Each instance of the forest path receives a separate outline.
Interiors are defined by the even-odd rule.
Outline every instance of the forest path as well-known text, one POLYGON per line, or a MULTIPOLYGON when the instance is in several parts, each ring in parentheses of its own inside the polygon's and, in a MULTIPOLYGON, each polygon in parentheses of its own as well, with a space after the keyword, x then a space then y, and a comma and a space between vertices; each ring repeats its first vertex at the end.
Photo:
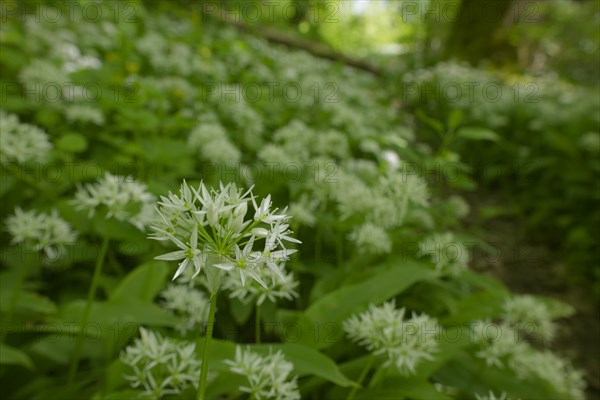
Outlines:
POLYGON ((468 231, 476 235, 499 250, 499 257, 479 257, 474 259, 472 267, 478 271, 492 275, 504 282, 515 293, 527 293, 551 297, 572 305, 577 310, 573 316, 559 320, 559 333, 557 339, 551 345, 552 350, 571 359, 577 368, 585 370, 587 385, 586 395, 588 400, 600 400, 600 325, 599 304, 588 288, 575 286, 568 280, 568 267, 561 259, 560 253, 547 244, 532 242, 524 238, 524 222, 514 217, 500 217, 488 219, 480 217, 480 211, 486 207, 502 207, 505 203, 492 194, 484 194, 480 190, 470 196, 465 196, 473 208, 466 222, 468 231))

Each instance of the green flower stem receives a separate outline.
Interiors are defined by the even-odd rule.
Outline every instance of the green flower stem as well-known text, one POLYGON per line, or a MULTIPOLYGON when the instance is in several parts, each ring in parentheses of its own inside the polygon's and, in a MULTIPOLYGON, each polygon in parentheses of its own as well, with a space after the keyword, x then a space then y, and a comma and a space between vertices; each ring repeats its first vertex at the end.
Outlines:
MULTIPOLYGON (((336 237, 336 259, 338 268, 342 268, 343 266, 343 256, 344 252, 343 245, 343 236, 341 232, 337 232, 336 237)), ((348 264, 345 265, 347 271, 348 264)))
POLYGON ((7 317, 7 321, 12 321, 13 317, 21 292, 24 283, 28 274, 31 263, 30 259, 27 256, 26 252, 24 252, 23 263, 20 269, 19 274, 17 278, 9 304, 7 317))
MULTIPOLYGON (((96 262, 95 268, 91 284, 89 288, 86 305, 81 320, 80 327, 80 331, 84 331, 89 319, 90 314, 93 301, 95 297, 98 284, 102 268, 107 251, 109 242, 108 237, 104 237, 101 247, 99 256, 96 262)), ((85 337, 84 333, 78 336, 69 370, 68 379, 69 384, 73 384, 78 367, 80 355, 85 337)))
POLYGON ((255 342, 258 344, 262 343, 261 342, 261 320, 260 305, 256 304, 255 311, 255 342))
POLYGON ((376 371, 371 378, 370 382, 369 383, 369 388, 373 388, 381 384, 381 382, 385 375, 388 369, 388 368, 381 367, 376 370, 376 371))
POLYGON ((212 293, 210 299, 210 306, 208 323, 206 332, 205 337, 204 346, 202 356, 201 371, 199 381, 199 386, 198 391, 197 400, 205 400, 206 382, 207 378, 208 366, 208 353, 213 332, 216 309, 217 297, 217 293, 212 293))
POLYGON ((349 394, 348 395, 347 400, 351 400, 355 397, 356 393, 361 385, 372 366, 375 360, 375 356, 371 354, 368 359, 362 371, 361 372, 357 381, 357 385, 353 387, 349 394))
POLYGON ((321 262, 321 248, 322 234, 321 229, 318 225, 316 229, 315 240, 315 261, 319 262, 320 260, 321 262))

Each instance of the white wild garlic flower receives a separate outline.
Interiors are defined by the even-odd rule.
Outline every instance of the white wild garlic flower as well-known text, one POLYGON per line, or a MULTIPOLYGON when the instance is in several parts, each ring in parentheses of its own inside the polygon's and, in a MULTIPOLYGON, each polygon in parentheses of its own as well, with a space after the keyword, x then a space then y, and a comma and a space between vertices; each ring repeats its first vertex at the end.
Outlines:
POLYGON ((103 207, 107 210, 106 214, 106 218, 114 218, 120 221, 127 221, 142 231, 154 220, 155 216, 153 208, 155 196, 148 191, 146 184, 138 181, 129 176, 119 176, 113 175, 107 172, 103 178, 94 183, 79 186, 78 190, 72 203, 80 210, 87 210, 89 219, 92 217, 98 208, 103 207))
POLYGON ((503 368, 506 362, 513 354, 524 350, 528 345, 519 338, 518 332, 507 324, 496 324, 486 319, 486 321, 476 321, 471 324, 471 330, 474 341, 480 345, 480 349, 475 355, 484 360, 489 367, 493 366, 503 368))
POLYGON ((240 161, 241 157, 241 153, 237 148, 230 140, 225 129, 219 122, 216 116, 212 115, 208 115, 201 119, 199 123, 190 133, 188 137, 188 142, 189 146, 198 151, 202 158, 220 165, 234 165, 240 161))
MULTIPOLYGON (((150 238, 161 241, 170 241, 180 249, 157 257, 155 259, 172 261, 181 260, 173 280, 181 274, 189 264, 195 269, 194 277, 200 273, 203 267, 238 272, 243 285, 247 284, 245 278, 250 277, 267 289, 268 285, 263 279, 262 269, 267 269, 272 282, 286 279, 279 265, 297 250, 286 248, 284 242, 301 243, 292 237, 287 222, 290 217, 271 208, 271 199, 270 194, 258 204, 251 188, 244 193, 232 183, 226 185, 220 184, 219 190, 210 191, 202 182, 196 189, 184 181, 181 186, 179 195, 171 193, 161 197, 157 208, 160 218, 152 227, 154 233, 150 238), (248 218, 249 202, 254 209, 254 214, 248 218), (260 251, 254 248, 262 241, 260 251)), ((209 271, 205 271, 208 277, 209 271)))
POLYGON ((376 355, 385 355, 387 359, 383 367, 395 366, 402 375, 416 374, 416 368, 421 361, 434 359, 434 355, 438 350, 437 337, 440 327, 436 320, 425 314, 419 315, 414 314, 411 318, 405 320, 405 308, 396 309, 394 301, 389 301, 378 307, 371 304, 368 310, 358 315, 354 315, 342 324, 350 339, 365 347, 376 355))
POLYGON ((358 247, 360 251, 375 254, 390 253, 392 245, 390 238, 385 229, 372 223, 365 223, 365 224, 355 227, 349 235, 349 239, 353 241, 358 247))
POLYGON ((9 162, 16 162, 20 164, 28 162, 43 162, 47 160, 52 147, 47 135, 44 131, 37 127, 29 124, 21 123, 16 115, 7 113, 0 109, 0 161, 4 163, 9 162))
POLYGON ((80 104, 73 104, 64 107, 63 111, 67 120, 71 123, 77 122, 90 123, 100 126, 104 125, 105 121, 104 116, 102 112, 99 108, 95 108, 88 105, 80 104))
POLYGON ((77 238, 77 234, 67 222, 61 218, 56 210, 52 210, 49 214, 32 210, 26 211, 16 208, 15 213, 6 219, 6 224, 8 232, 13 236, 12 244, 23 243, 37 251, 43 250, 46 256, 51 260, 56 260, 62 254, 65 245, 72 245, 77 238))
POLYGON ((456 275, 467 268, 469 260, 469 254, 465 245, 457 240, 451 232, 444 233, 435 233, 419 243, 419 251, 418 255, 421 257, 425 256, 429 256, 435 265, 435 270, 445 275, 456 275))
POLYGON ((489 321, 475 321, 472 325, 473 340, 481 345, 481 349, 475 355, 485 360, 488 366, 502 368, 507 366, 514 371, 519 379, 523 380, 534 377, 547 381, 562 398, 569 399, 583 399, 585 384, 582 373, 572 367, 568 361, 549 351, 539 351, 520 338, 519 331, 506 323, 496 324, 489 321))
POLYGON ((236 346, 235 360, 225 360, 225 363, 230 367, 230 371, 237 374, 245 376, 248 381, 247 386, 241 386, 238 390, 250 394, 250 398, 258 400, 268 399, 287 400, 297 400, 301 399, 296 380, 297 382, 297 377, 289 378, 295 366, 291 362, 287 361, 281 351, 274 353, 270 352, 268 356, 263 356, 248 349, 242 350, 240 346, 236 346))
POLYGON ((513 295, 505 301, 504 305, 503 316, 505 321, 512 326, 516 326, 518 330, 546 341, 551 341, 555 336, 557 328, 552 320, 552 316, 549 308, 546 303, 530 295, 513 295))
POLYGON ((490 391, 487 395, 483 395, 475 394, 476 400, 511 400, 504 391, 503 393, 502 393, 498 396, 495 395, 494 392, 490 391))
MULTIPOLYGON (((255 280, 248 282, 244 285, 239 275, 233 274, 226 275, 223 281, 222 288, 230 292, 230 297, 240 299, 245 305, 252 302, 260 305, 266 300, 276 303, 278 299, 291 300, 299 295, 295 290, 299 283, 291 272, 286 272, 284 263, 280 263, 279 268, 283 272, 284 278, 273 281, 271 285, 267 287, 262 286, 255 280)), ((268 281, 271 275, 268 269, 257 269, 257 273, 263 281, 268 281)))
POLYGON ((528 348, 523 351, 516 352, 509 361, 509 367, 514 370, 517 375, 520 379, 526 379, 532 377, 536 377, 545 381, 560 395, 562 399, 577 400, 584 400, 585 381, 581 372, 573 368, 570 362, 549 351, 539 351, 528 345, 528 348))
POLYGON ((209 306, 209 300, 203 292, 187 285, 176 285, 172 284, 160 293, 162 307, 173 312, 180 319, 179 323, 175 326, 176 330, 183 336, 188 332, 194 330, 199 326, 208 320, 209 306))
POLYGON ((121 362, 132 369, 132 373, 124 378, 129 381, 131 386, 143 390, 144 396, 151 399, 159 399, 166 395, 177 394, 191 386, 197 387, 201 361, 195 358, 195 343, 190 343, 174 340, 147 329, 140 327, 140 338, 123 350, 120 357, 121 362))
POLYGON ((470 207, 468 203, 461 197, 457 195, 452 195, 448 198, 447 203, 448 209, 457 217, 455 218, 461 219, 467 216, 470 211, 470 207))

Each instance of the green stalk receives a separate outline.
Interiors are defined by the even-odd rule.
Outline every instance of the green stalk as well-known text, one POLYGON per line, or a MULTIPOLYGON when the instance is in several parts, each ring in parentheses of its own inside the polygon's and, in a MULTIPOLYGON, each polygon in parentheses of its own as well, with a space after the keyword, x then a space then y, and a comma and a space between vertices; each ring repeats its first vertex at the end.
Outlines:
MULTIPOLYGON (((108 237, 104 237, 101 247, 100 253, 96 263, 92 280, 88 293, 86 305, 81 319, 80 328, 81 333, 85 331, 85 327, 89 320, 92 304, 96 294, 96 291, 105 257, 107 252, 109 241, 108 237)), ((85 334, 80 334, 77 339, 76 345, 74 351, 73 356, 69 370, 68 379, 68 383, 72 384, 76 375, 79 363, 80 355, 85 337, 85 334)))
POLYGON ((373 375, 369 383, 369 388, 373 388, 380 385, 382 380, 384 377, 389 367, 387 368, 380 367, 373 375))
POLYGON ((197 400, 205 400, 206 383, 208 368, 208 352, 210 347, 210 343, 212 338, 215 316, 217 299, 217 293, 212 293, 210 299, 210 306, 208 323, 206 332, 205 337, 204 346, 202 356, 201 371, 199 381, 199 385, 197 397, 197 400))
POLYGON ((23 263, 19 272, 20 272, 17 278, 9 304, 8 312, 7 317, 7 321, 12 321, 15 309, 19 299, 23 285, 25 281, 28 274, 31 263, 29 258, 25 252, 23 258, 23 263))
POLYGON ((262 343, 261 342, 261 318, 260 307, 257 303, 255 309, 255 342, 258 344, 262 343))
POLYGON ((362 387, 362 383, 364 380, 369 371, 372 366, 375 359, 374 355, 370 355, 357 381, 357 386, 354 386, 348 395, 347 400, 351 400, 355 397, 357 390, 358 392, 359 387, 362 387))

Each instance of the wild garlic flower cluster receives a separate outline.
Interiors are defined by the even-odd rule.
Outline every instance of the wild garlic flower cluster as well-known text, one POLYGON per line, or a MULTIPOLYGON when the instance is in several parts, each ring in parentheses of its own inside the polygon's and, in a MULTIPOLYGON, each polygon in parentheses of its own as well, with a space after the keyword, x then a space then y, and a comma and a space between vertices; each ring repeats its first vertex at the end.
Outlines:
POLYGON ((360 252, 366 252, 374 254, 382 254, 389 253, 392 247, 392 243, 390 238, 385 229, 380 226, 368 222, 354 228, 348 236, 358 247, 360 252))
POLYGON ((584 392, 585 388, 585 383, 582 372, 574 369, 570 362, 549 351, 539 351, 530 346, 526 350, 515 353, 510 361, 509 366, 517 375, 520 379, 535 378, 541 379, 549 383, 562 398, 582 400, 585 398, 584 392))
POLYGON ((274 353, 270 352, 268 356, 263 356, 248 349, 242 350, 240 346, 236 346, 235 360, 224 360, 229 367, 231 372, 245 376, 248 381, 248 386, 241 386, 238 390, 250 394, 250 398, 258 400, 268 399, 287 400, 298 400, 301 398, 298 390, 297 381, 297 377, 289 378, 294 368, 293 363, 287 361, 281 351, 274 353))
POLYGON ((261 114, 256 111, 251 104, 244 99, 244 96, 235 100, 228 96, 228 90, 240 91, 240 87, 232 87, 225 85, 217 88, 216 92, 212 99, 222 99, 225 101, 219 101, 214 105, 219 109, 220 115, 226 117, 226 121, 234 126, 236 132, 240 133, 238 137, 245 147, 252 151, 256 151, 260 148, 261 138, 264 128, 264 123, 261 114))
POLYGON ((470 211, 470 207, 468 203, 461 197, 457 195, 451 195, 447 200, 446 205, 448 209, 456 218, 461 219, 468 215, 470 211))
MULTIPOLYGON (((284 276, 284 280, 277 280, 267 287, 262 286, 255 280, 245 284, 242 281, 240 276, 235 274, 228 274, 223 278, 222 288, 230 292, 230 297, 240 299, 244 304, 253 303, 260 305, 266 300, 276 303, 278 299, 282 299, 291 300, 299 295, 295 290, 299 283, 291 272, 285 272, 285 263, 280 263, 279 268, 284 276)), ((268 269, 258 269, 256 272, 263 281, 267 281, 271 274, 268 269)))
POLYGON ((528 346, 525 342, 520 340, 518 332, 510 326, 506 324, 496 324, 486 319, 486 321, 474 321, 471 326, 474 341, 480 344, 481 348, 476 354, 477 357, 484 359, 488 366, 504 367, 505 363, 514 354, 524 350, 528 346))
POLYGON ((436 271, 446 275, 456 275, 467 268, 469 260, 469 252, 465 245, 456 239, 452 233, 447 232, 445 233, 437 233, 430 236, 423 240, 419 245, 419 256, 429 256, 434 263, 436 271))
POLYGON ((78 122, 87 123, 92 123, 96 125, 101 126, 105 124, 105 119, 101 109, 93 107, 89 105, 85 104, 72 104, 64 107, 64 112, 65 116, 70 123, 78 122))
POLYGON ((438 350, 437 336, 440 328, 436 320, 425 314, 419 315, 414 314, 410 319, 404 319, 406 311, 404 308, 396 309, 394 301, 389 301, 378 307, 371 303, 369 310, 358 315, 354 315, 343 323, 343 328, 351 339, 371 351, 376 355, 386 354, 387 358, 383 366, 395 366, 402 375, 416 374, 416 368, 421 361, 434 359, 434 355, 438 350))
POLYGON ((160 293, 162 307, 173 312, 181 319, 175 327, 178 332, 183 335, 190 331, 194 330, 201 324, 208 320, 209 306, 209 301, 205 294, 201 291, 187 285, 176 285, 172 284, 160 293))
POLYGON ((481 345, 481 350, 476 353, 477 357, 484 359, 487 365, 502 368, 506 366, 514 371, 519 379, 537 378, 548 382, 555 390, 566 398, 573 399, 583 399, 583 393, 585 386, 582 373, 572 367, 571 363, 549 351, 540 351, 536 349, 521 338, 519 330, 510 325, 505 321, 499 325, 488 321, 477 321, 472 324, 472 331, 474 340, 481 345))
POLYGON ((197 126, 193 128, 188 137, 188 142, 189 146, 197 150, 202 158, 221 165, 231 165, 239 162, 241 158, 241 153, 237 148, 230 140, 225 129, 219 122, 215 115, 208 115, 200 120, 197 126))
POLYGON ((506 393, 504 392, 497 396, 491 390, 487 395, 483 395, 475 394, 476 400, 510 400, 512 399, 508 398, 506 393))
POLYGON ((187 343, 173 340, 167 337, 163 337, 158 333, 140 327, 140 338, 136 339, 134 343, 123 350, 120 356, 121 362, 133 369, 133 374, 125 376, 132 387, 142 389, 145 396, 152 399, 159 399, 166 395, 179 393, 191 386, 197 386, 200 371, 201 361, 195 358, 195 343, 187 343))
POLYGON ((8 232, 13 236, 12 244, 22 243, 36 250, 43 250, 48 259, 55 260, 62 254, 65 245, 72 245, 77 238, 77 234, 67 222, 61 218, 56 210, 52 210, 51 213, 36 212, 35 210, 24 211, 20 208, 16 208, 14 214, 7 218, 6 223, 8 232))
POLYGON ((272 210, 270 195, 257 204, 252 188, 244 193, 232 183, 226 185, 220 184, 219 190, 209 191, 202 181, 196 189, 184 181, 181 186, 179 195, 171 193, 162 197, 158 203, 158 212, 161 218, 152 227, 154 233, 150 238, 161 241, 170 241, 180 249, 155 258, 161 260, 181 260, 173 279, 178 278, 189 264, 193 265, 196 277, 204 266, 208 279, 214 268, 226 271, 236 270, 239 274, 242 285, 246 285, 246 277, 252 278, 265 288, 269 286, 260 270, 267 269, 273 285, 277 280, 283 281, 286 279, 279 265, 297 250, 286 248, 284 242, 301 243, 293 238, 287 224, 289 217, 276 209, 272 210), (247 218, 249 202, 254 207, 254 216, 247 218), (265 241, 262 250, 255 250, 254 246, 259 241, 265 241))
POLYGON ((0 147, 0 161, 4 163, 11 162, 16 162, 20 164, 28 162, 43 162, 48 159, 52 146, 47 134, 39 128, 32 125, 20 122, 17 115, 7 113, 0 109, 0 140, 2 144, 0 147))
POLYGON ((379 172, 376 164, 367 160, 360 162, 348 163, 336 173, 335 178, 337 183, 329 188, 329 195, 335 203, 341 219, 353 221, 355 228, 349 233, 348 238, 356 244, 360 251, 375 253, 389 253, 392 248, 392 241, 388 230, 402 226, 407 222, 418 222, 412 217, 418 211, 428 207, 428 192, 426 183, 418 177, 411 175, 399 170, 388 170, 382 176, 379 172))
POLYGON ((120 221, 127 221, 142 231, 153 221, 155 217, 154 207, 155 196, 148 191, 146 184, 138 181, 129 176, 119 176, 113 175, 107 172, 103 179, 99 179, 96 183, 88 184, 79 187, 73 201, 77 209, 88 211, 88 217, 91 218, 98 208, 102 207, 106 209, 106 218, 114 218, 120 221))
POLYGON ((550 310, 546 303, 530 295, 514 295, 507 299, 504 304, 504 313, 503 317, 506 322, 512 326, 516 326, 520 330, 534 336, 546 341, 550 341, 555 337, 557 329, 556 324, 553 322, 550 310))

